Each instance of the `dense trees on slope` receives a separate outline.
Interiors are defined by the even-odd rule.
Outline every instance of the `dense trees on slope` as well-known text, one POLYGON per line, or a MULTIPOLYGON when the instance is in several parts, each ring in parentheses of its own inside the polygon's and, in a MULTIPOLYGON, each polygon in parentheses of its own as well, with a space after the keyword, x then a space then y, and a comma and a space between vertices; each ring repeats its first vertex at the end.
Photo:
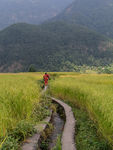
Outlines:
POLYGON ((73 25, 67 24, 63 22, 52 22, 54 23, 49 23, 38 26, 26 24, 16 24, 11 26, 0 32, 0 71, 11 71, 9 72, 18 71, 28 71, 29 66, 32 64, 40 71, 72 71, 76 70, 76 65, 95 65, 93 66, 106 65, 112 63, 113 55, 113 44, 112 40, 98 34, 98 33, 91 31, 86 28, 77 25, 73 25))
POLYGON ((60 14, 53 20, 65 20, 66 22, 75 23, 85 26, 89 28, 97 31, 108 36, 113 38, 113 0, 76 0, 60 14))

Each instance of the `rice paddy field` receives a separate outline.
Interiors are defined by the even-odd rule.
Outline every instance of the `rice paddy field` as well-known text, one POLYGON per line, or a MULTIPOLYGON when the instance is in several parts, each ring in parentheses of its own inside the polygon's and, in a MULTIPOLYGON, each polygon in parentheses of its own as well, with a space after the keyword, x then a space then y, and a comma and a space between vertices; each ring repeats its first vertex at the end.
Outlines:
MULTIPOLYGON (((103 74, 105 75, 91 74, 85 74, 63 73, 59 73, 59 77, 56 80, 52 81, 51 80, 50 89, 50 94, 55 97, 59 98, 66 101, 67 103, 71 103, 72 106, 76 106, 82 109, 83 110, 85 109, 88 113, 90 117, 94 122, 96 125, 98 134, 102 135, 111 145, 113 148, 113 75, 103 74)), ((92 148, 95 150, 96 150, 96 148, 92 148)), ((107 148, 104 149, 108 150, 107 148)))
MULTIPOLYGON (((48 93, 55 97, 63 100, 70 105, 71 105, 76 118, 77 118, 77 128, 80 127, 83 133, 79 135, 76 135, 77 150, 110 150, 112 149, 106 146, 105 142, 95 139, 96 131, 101 139, 101 135, 110 144, 113 150, 113 75, 103 74, 89 74, 69 73, 65 73, 50 73, 51 80, 49 84, 49 88, 48 93), (91 126, 94 126, 88 118, 89 116, 95 125, 97 130, 95 131, 95 127, 90 130, 91 126), (88 115, 83 112, 87 111, 88 115), (85 140, 86 144, 81 140, 85 140)), ((26 136, 30 135, 35 132, 33 127, 39 122, 45 118, 49 113, 49 107, 50 103, 45 98, 41 96, 41 89, 40 87, 42 83, 38 81, 41 80, 43 76, 43 73, 20 73, 16 74, 0 74, 0 150, 19 150, 19 144, 26 136)))
MULTIPOLYGON (((17 74, 0 74, 0 148, 1 148, 9 133, 15 129, 15 131, 17 132, 16 128, 19 123, 21 122, 21 126, 23 123, 21 121, 29 123, 27 125, 30 123, 34 124, 42 119, 41 117, 45 115, 44 112, 46 113, 41 105, 40 88, 38 82, 38 80, 42 79, 42 73, 21 73, 17 74), (37 116, 38 116, 36 120, 35 112, 37 116), (37 107, 38 110, 37 111, 35 107, 37 107)), ((26 130, 23 125, 23 130, 26 130)), ((10 148, 3 148, 6 149, 12 149, 10 148)), ((16 148, 11 148, 14 149, 16 150, 16 148)), ((21 131, 19 132, 23 132, 25 131, 21 131)), ((30 130, 30 129, 31 128, 27 129, 30 130)))

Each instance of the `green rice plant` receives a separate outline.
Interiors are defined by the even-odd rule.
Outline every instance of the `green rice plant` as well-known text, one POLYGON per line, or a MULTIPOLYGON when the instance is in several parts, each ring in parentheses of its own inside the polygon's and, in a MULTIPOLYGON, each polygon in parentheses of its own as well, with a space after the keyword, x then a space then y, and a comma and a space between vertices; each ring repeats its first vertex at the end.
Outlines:
POLYGON ((51 104, 50 100, 48 98, 42 97, 40 93, 41 93, 40 85, 38 84, 38 80, 39 80, 43 77, 41 73, 20 73, 18 74, 0 74, 0 150, 15 150, 19 148, 19 146, 20 142, 24 140, 28 136, 30 136, 36 131, 34 127, 38 122, 42 121, 45 117, 49 115, 49 108, 51 104))
POLYGON ((0 74, 0 138, 5 137, 8 133, 9 131, 14 129, 18 123, 22 120, 25 120, 29 122, 34 121, 34 119, 32 115, 35 105, 40 102, 40 89, 37 83, 37 80, 41 78, 42 76, 41 74, 35 73, 23 74, 25 73, 21 73, 19 74, 0 74))
POLYGON ((7 138, 7 135, 3 140, 0 145, 0 149, 1 149, 7 138))
POLYGON ((109 143, 113 144, 113 134, 112 136, 113 130, 113 75, 103 75, 91 74, 93 75, 87 74, 71 74, 64 75, 66 74, 62 75, 57 79, 53 82, 54 81, 51 81, 50 94, 54 96, 72 103, 72 104, 80 107, 87 110, 90 116, 98 126, 98 132, 102 134, 109 142, 109 143))
POLYGON ((9 136, 3 144, 1 148, 0 149, 1 150, 18 150, 19 146, 17 140, 10 136, 9 136))

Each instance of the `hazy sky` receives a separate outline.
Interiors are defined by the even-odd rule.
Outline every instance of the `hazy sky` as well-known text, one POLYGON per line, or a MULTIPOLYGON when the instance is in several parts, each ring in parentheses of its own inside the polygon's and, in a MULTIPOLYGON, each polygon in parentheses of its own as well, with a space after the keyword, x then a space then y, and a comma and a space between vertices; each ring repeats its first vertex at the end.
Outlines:
POLYGON ((71 4, 73 0, 0 0, 0 29, 4 29, 3 28, 8 26, 14 23, 23 22, 27 23, 36 24, 42 23, 42 22, 55 16, 61 12, 65 8, 70 4, 71 4))

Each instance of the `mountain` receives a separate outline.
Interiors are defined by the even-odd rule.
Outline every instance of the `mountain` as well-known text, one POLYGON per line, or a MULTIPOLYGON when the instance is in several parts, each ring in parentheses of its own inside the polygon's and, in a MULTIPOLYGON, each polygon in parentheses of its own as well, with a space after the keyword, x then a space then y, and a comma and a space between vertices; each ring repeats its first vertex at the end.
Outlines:
POLYGON ((85 26, 102 34, 104 34, 112 38, 113 38, 113 0, 75 0, 72 4, 68 6, 65 10, 53 19, 54 20, 61 20, 65 21, 69 23, 74 23, 79 24, 85 26))
POLYGON ((63 22, 50 22, 52 23, 47 23, 40 25, 33 25, 21 23, 12 25, 5 29, 0 32, 0 72, 9 72, 28 71, 29 66, 32 64, 40 71, 74 71, 77 65, 86 65, 103 66, 109 64, 113 62, 113 41, 99 34, 84 27, 73 24, 67 24, 63 22))
POLYGON ((59 13, 73 1, 74 0, 0 0, 0 29, 2 29, 12 24, 22 22, 33 24, 39 24, 50 18, 54 17, 55 16, 59 13))

